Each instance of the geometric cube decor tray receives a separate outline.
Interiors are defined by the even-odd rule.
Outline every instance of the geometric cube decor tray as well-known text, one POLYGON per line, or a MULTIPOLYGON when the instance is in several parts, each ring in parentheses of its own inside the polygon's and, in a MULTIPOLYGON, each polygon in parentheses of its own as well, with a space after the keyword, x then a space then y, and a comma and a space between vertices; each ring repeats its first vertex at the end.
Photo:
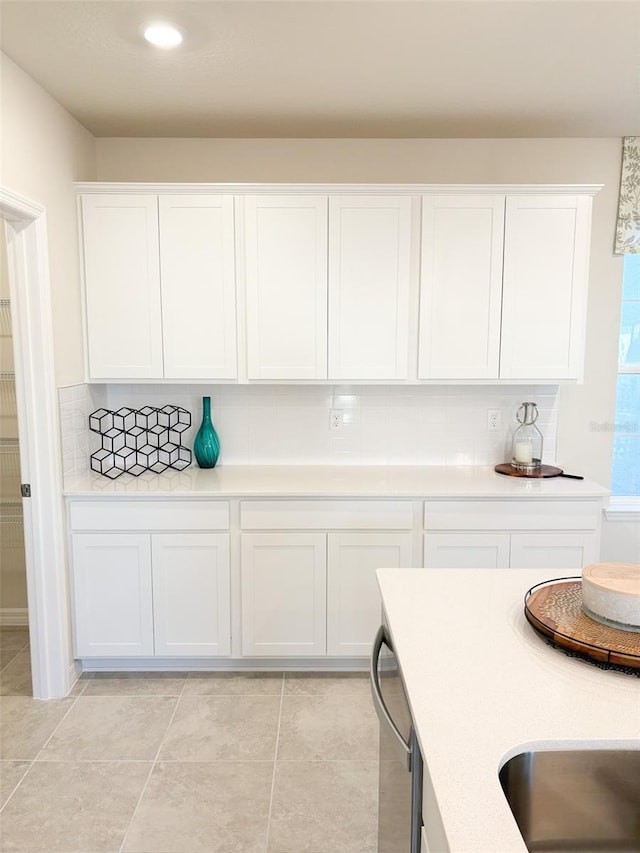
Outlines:
POLYGON ((191 450, 182 445, 182 435, 191 425, 191 413, 180 406, 167 405, 161 408, 146 406, 140 409, 124 407, 114 411, 99 409, 89 415, 89 429, 101 436, 101 448, 90 456, 90 466, 92 470, 111 479, 115 479, 125 472, 136 477, 146 471, 161 473, 169 468, 182 470, 190 465, 192 460, 191 450))

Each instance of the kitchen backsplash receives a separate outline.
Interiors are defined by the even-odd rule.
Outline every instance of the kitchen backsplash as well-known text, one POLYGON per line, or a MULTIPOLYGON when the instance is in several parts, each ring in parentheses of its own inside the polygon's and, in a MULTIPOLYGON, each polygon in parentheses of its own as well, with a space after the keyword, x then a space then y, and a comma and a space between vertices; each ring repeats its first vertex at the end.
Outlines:
POLYGON ((100 446, 95 440, 100 438, 90 432, 88 424, 89 415, 97 409, 106 405, 107 393, 107 386, 99 385, 78 384, 78 385, 62 387, 58 391, 60 414, 63 469, 64 480, 86 474, 89 469, 89 455, 100 446))
POLYGON ((100 407, 110 408, 179 405, 191 411, 194 425, 184 434, 184 444, 191 449, 202 415, 202 395, 212 396, 212 419, 222 443, 219 465, 298 465, 493 465, 509 458, 511 436, 517 424, 513 416, 523 400, 535 400, 540 414, 538 424, 544 437, 544 463, 555 463, 556 450, 558 386, 410 386, 186 385, 82 385, 64 387, 59 390, 64 476, 69 478, 87 473, 89 455, 100 447, 99 437, 88 430, 88 414, 100 407), (491 408, 500 412, 500 430, 487 430, 487 411, 491 408), (331 428, 331 412, 340 411, 343 422, 338 428, 331 428))

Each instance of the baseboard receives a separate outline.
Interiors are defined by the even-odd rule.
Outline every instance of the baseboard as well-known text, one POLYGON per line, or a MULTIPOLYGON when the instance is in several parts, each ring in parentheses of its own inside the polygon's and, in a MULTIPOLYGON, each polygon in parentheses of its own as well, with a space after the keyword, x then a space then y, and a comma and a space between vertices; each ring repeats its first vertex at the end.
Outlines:
POLYGON ((248 658, 242 659, 220 658, 81 658, 83 672, 94 672, 109 671, 113 672, 194 671, 233 671, 238 672, 251 671, 363 672, 368 670, 368 658, 327 658, 321 659, 299 658, 248 658))
POLYGON ((28 627, 28 608, 0 608, 0 627, 19 626, 28 627))
POLYGON ((72 660, 69 669, 69 691, 71 691, 83 672, 81 662, 77 660, 72 660))

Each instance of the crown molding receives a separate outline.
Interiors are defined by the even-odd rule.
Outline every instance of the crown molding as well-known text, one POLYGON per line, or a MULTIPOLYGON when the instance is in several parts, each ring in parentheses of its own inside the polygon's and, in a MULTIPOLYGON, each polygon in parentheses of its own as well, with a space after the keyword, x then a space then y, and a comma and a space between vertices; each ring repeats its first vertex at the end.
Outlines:
POLYGON ((422 184, 388 183, 381 184, 365 183, 168 183, 114 182, 79 182, 74 184, 76 192, 83 194, 94 193, 211 194, 318 194, 357 194, 361 195, 386 194, 417 196, 439 194, 539 194, 596 195, 604 184, 422 184))

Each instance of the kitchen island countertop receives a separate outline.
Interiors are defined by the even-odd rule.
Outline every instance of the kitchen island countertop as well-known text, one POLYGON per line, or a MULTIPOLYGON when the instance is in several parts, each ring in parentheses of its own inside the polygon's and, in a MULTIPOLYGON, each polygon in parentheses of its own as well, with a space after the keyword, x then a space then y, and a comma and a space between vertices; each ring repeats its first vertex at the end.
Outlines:
POLYGON ((131 496, 135 495, 189 497, 317 497, 480 498, 592 498, 608 496, 608 490, 592 481, 562 478, 536 479, 510 477, 497 473, 490 466, 319 466, 300 465, 276 466, 219 466, 213 469, 200 469, 194 465, 180 472, 169 470, 163 474, 146 473, 137 478, 126 474, 114 480, 94 473, 65 482, 64 494, 68 496, 131 496))
POLYGON ((563 571, 508 569, 486 570, 462 569, 380 569, 377 574, 386 615, 425 762, 425 823, 430 853, 526 853, 526 847, 500 787, 498 770, 511 756, 532 748, 550 749, 623 747, 640 749, 640 680, 632 675, 600 668, 550 647, 525 621, 522 601, 527 590, 538 582, 566 575, 563 571))

